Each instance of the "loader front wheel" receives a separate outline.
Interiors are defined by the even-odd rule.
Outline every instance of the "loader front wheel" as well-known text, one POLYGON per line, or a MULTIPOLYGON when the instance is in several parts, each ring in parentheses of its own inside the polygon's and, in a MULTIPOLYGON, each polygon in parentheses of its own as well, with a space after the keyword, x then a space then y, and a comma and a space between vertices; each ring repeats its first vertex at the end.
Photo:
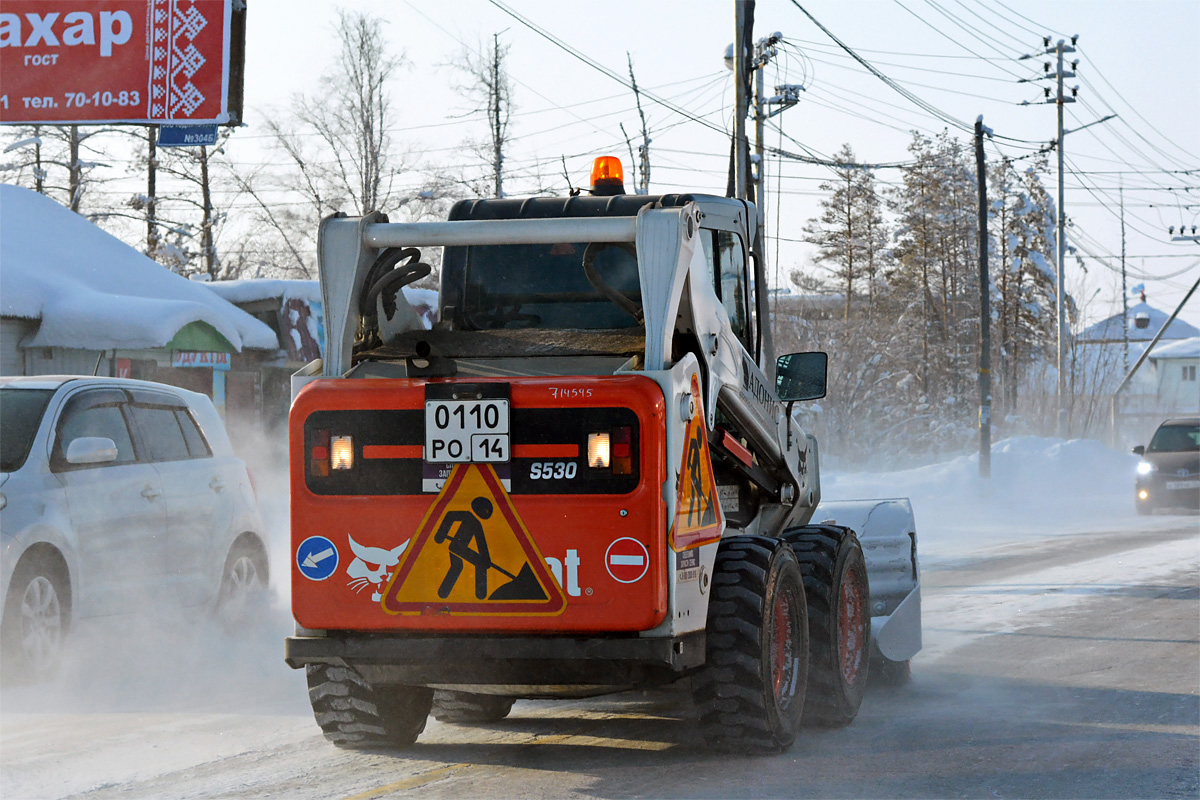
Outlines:
POLYGON ((498 722, 508 716, 515 700, 512 696, 487 695, 447 690, 436 690, 433 697, 432 714, 439 721, 457 723, 485 723, 498 722))
POLYGON ((413 744, 425 727, 431 707, 433 690, 425 687, 373 685, 356 670, 350 667, 322 664, 309 664, 306 669, 310 700, 316 720, 327 739, 340 747, 354 749, 403 747, 413 744))
POLYGON ((789 530, 784 536, 792 547, 802 570, 809 613, 810 681, 804 713, 804 724, 823 727, 843 727, 855 720, 866 690, 870 657, 869 587, 863 553, 856 535, 851 529, 830 525, 812 525, 789 530))
POLYGON ((692 692, 699 714, 701 731, 710 749, 753 754, 784 751, 793 743, 799 726, 807 683, 809 650, 807 613, 801 572, 790 547, 784 542, 759 536, 735 536, 722 539, 714 567, 706 630, 706 665, 692 677, 692 692))

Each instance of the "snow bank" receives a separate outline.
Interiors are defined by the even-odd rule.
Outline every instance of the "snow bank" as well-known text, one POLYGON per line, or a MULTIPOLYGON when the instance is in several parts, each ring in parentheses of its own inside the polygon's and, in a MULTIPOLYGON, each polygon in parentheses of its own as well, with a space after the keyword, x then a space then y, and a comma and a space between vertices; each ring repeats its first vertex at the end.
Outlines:
POLYGON ((979 477, 978 455, 961 456, 950 461, 901 472, 885 473, 834 473, 822 475, 822 496, 826 501, 908 496, 913 504, 920 541, 933 547, 924 552, 946 556, 996 543, 1055 535, 1147 525, 1138 521, 1132 498, 1137 456, 1112 450, 1097 441, 1026 437, 1016 437, 993 444, 990 480, 979 477))
POLYGON ((201 285, 174 274, 92 223, 43 195, 13 185, 0 185, 0 315, 42 320, 37 332, 24 346, 102 349, 125 348, 155 348, 165 346, 183 326, 193 322, 207 322, 239 352, 244 348, 275 350, 280 346, 273 330, 201 285))

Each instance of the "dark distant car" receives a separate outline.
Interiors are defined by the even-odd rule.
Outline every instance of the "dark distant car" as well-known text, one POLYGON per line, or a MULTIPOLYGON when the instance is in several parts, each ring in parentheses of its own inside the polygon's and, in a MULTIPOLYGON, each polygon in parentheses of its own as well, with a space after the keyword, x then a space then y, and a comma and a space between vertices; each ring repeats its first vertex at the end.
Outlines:
POLYGON ((1138 465, 1135 493, 1136 508, 1139 514, 1149 514, 1159 509, 1182 508, 1200 511, 1200 416, 1167 420, 1159 426, 1148 445, 1135 447, 1132 452, 1143 457, 1138 465))
POLYGON ((266 538, 245 462, 236 457, 219 414, 207 396, 169 386, 133 380, 47 376, 0 379, 0 596, 3 600, 0 646, 6 674, 28 679, 46 678, 54 670, 73 619, 141 612, 151 609, 210 606, 235 622, 250 599, 259 597, 268 577, 266 538))

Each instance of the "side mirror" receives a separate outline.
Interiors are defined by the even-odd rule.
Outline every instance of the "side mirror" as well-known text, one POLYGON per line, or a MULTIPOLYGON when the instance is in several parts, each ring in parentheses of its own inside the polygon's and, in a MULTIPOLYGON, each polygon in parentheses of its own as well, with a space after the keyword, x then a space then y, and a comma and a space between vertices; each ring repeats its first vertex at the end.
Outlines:
POLYGON ((105 437, 81 437, 73 440, 69 443, 66 454, 66 459, 69 464, 77 465, 106 463, 116 461, 118 454, 116 444, 112 439, 105 437))
POLYGON ((776 385, 778 397, 785 402, 818 399, 826 396, 827 368, 827 354, 823 352, 805 352, 785 355, 778 357, 776 371, 776 385))
POLYGON ((1133 447, 1132 452, 1133 454, 1141 456, 1145 454, 1145 447, 1141 445, 1133 447))

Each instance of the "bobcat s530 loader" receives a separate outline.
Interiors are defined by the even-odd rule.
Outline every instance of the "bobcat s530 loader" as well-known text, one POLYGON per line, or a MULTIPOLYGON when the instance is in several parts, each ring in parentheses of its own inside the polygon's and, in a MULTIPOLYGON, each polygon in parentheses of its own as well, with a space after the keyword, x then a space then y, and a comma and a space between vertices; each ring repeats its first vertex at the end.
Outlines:
POLYGON ((496 721, 506 716, 515 698, 587 696, 689 679, 704 739, 718 749, 763 752, 788 748, 800 724, 845 725, 859 711, 870 661, 902 673, 921 642, 915 524, 907 500, 858 502, 815 513, 820 493, 817 442, 791 419, 792 403, 825 395, 824 353, 772 354, 757 208, 741 200, 696 194, 624 195, 615 158, 597 164, 592 196, 461 201, 446 222, 389 224, 382 215, 326 218, 319 233, 319 260, 327 336, 325 357, 295 375, 290 423, 294 635, 286 640, 286 663, 306 669, 315 718, 330 740, 348 746, 406 745, 418 738, 429 714, 450 721, 496 721), (419 248, 442 248, 439 322, 426 331, 397 290, 429 273, 419 248))

